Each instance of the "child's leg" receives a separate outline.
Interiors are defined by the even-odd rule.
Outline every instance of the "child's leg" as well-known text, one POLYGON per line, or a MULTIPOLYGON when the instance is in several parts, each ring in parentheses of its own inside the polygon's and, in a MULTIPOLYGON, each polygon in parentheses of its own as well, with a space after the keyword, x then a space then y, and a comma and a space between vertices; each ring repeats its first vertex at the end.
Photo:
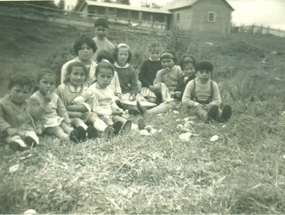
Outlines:
POLYGON ((96 130, 100 132, 104 132, 104 131, 107 127, 106 123, 102 120, 95 114, 91 115, 90 115, 88 119, 88 121, 92 123, 96 130))
POLYGON ((28 147, 19 135, 15 135, 17 136, 9 136, 4 139, 5 142, 8 143, 10 147, 14 150, 23 150, 28 148, 28 147))
POLYGON ((57 137, 62 140, 67 140, 69 139, 69 135, 70 133, 67 134, 62 128, 63 127, 57 126, 53 127, 49 127, 44 130, 44 133, 48 135, 53 135, 57 137))
POLYGON ((39 144, 39 139, 35 131, 26 131, 24 137, 24 141, 27 145, 31 146, 35 146, 39 144))
POLYGON ((72 124, 75 128, 80 127, 81 127, 85 130, 87 130, 88 126, 86 124, 82 119, 78 118, 73 118, 72 120, 72 124))
MULTIPOLYGON (((114 126, 117 122, 121 122, 121 125, 119 129, 118 133, 122 131, 127 131, 131 130, 132 122, 131 120, 127 120, 124 118, 120 116, 113 116, 112 119, 114 122, 114 126)), ((115 129, 116 131, 116 128, 115 129)))
POLYGON ((170 102, 164 102, 157 106, 149 110, 148 111, 149 114, 154 114, 163 113, 167 112, 171 110, 177 109, 180 104, 180 101, 176 100, 174 100, 170 102))

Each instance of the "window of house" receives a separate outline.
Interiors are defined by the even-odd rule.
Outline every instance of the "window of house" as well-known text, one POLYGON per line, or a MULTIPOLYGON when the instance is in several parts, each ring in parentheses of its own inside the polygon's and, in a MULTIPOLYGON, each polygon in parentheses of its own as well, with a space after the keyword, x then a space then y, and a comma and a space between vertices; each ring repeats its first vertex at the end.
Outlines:
POLYGON ((179 21, 180 19, 180 13, 177 13, 176 16, 176 20, 179 21))
POLYGON ((214 12, 208 12, 208 22, 215 22, 216 18, 216 13, 214 12))

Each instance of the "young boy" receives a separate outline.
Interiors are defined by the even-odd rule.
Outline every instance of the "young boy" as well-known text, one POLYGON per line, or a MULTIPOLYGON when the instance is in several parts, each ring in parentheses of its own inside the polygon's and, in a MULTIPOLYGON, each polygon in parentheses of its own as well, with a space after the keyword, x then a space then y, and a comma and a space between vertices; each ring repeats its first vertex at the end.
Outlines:
POLYGON ((27 101, 27 99, 31 94, 33 87, 33 83, 26 75, 18 74, 11 77, 8 85, 9 93, 4 97, 0 99, 0 135, 2 140, 3 138, 5 142, 8 143, 11 148, 15 150, 23 150, 28 148, 28 146, 36 146, 39 142, 38 136, 37 136, 35 131, 36 129, 33 119, 32 119, 27 101))
POLYGON ((213 64, 208 61, 201 61, 196 64, 195 68, 196 72, 196 78, 187 84, 182 98, 182 103, 186 105, 190 109, 194 110, 195 114, 200 118, 206 122, 208 122, 211 120, 216 120, 220 122, 225 122, 229 120, 232 112, 231 107, 232 106, 226 105, 223 106, 222 110, 219 109, 221 105, 221 99, 219 89, 217 83, 211 80, 213 69, 213 64))
POLYGON ((157 71, 161 70, 162 66, 160 61, 161 47, 160 43, 156 42, 152 42, 154 43, 149 44, 148 48, 149 58, 143 61, 142 65, 139 72, 139 80, 142 84, 141 95, 146 98, 149 102, 155 102, 157 101, 156 96, 153 91, 153 83, 156 77, 157 71))
POLYGON ((94 26, 95 36, 93 39, 96 44, 97 48, 97 50, 94 54, 93 57, 94 61, 96 61, 98 52, 102 50, 104 50, 108 51, 112 53, 112 52, 114 48, 115 47, 113 43, 108 40, 107 37, 109 31, 109 27, 108 20, 104 18, 99 18, 95 20, 94 26))

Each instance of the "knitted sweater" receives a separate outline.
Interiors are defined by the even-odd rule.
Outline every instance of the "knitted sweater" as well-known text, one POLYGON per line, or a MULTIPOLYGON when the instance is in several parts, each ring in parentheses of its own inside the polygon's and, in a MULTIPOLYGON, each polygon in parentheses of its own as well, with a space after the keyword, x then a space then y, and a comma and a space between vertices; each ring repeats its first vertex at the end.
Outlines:
POLYGON ((147 88, 151 85, 153 85, 153 83, 156 77, 157 72, 162 69, 161 63, 160 60, 156 61, 152 61, 151 59, 146 59, 142 64, 142 65, 139 72, 139 80, 141 81, 142 85, 142 87, 147 87, 147 88))

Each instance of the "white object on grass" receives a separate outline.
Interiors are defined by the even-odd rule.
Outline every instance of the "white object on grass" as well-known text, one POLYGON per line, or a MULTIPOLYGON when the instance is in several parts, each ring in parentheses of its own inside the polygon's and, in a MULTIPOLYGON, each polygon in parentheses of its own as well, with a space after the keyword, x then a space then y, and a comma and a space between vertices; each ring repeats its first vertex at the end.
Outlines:
POLYGON ((219 136, 217 135, 215 135, 211 137, 210 140, 212 142, 214 142, 218 140, 219 138, 219 136))
POLYGON ((20 166, 20 164, 15 164, 17 165, 14 165, 9 168, 9 172, 12 173, 17 172, 15 171, 19 170, 20 166))
POLYGON ((29 209, 27 210, 22 214, 27 215, 33 215, 38 213, 33 209, 29 209))
POLYGON ((188 142, 189 141, 191 136, 192 136, 192 133, 191 132, 187 132, 179 135, 179 139, 185 142, 188 142))

